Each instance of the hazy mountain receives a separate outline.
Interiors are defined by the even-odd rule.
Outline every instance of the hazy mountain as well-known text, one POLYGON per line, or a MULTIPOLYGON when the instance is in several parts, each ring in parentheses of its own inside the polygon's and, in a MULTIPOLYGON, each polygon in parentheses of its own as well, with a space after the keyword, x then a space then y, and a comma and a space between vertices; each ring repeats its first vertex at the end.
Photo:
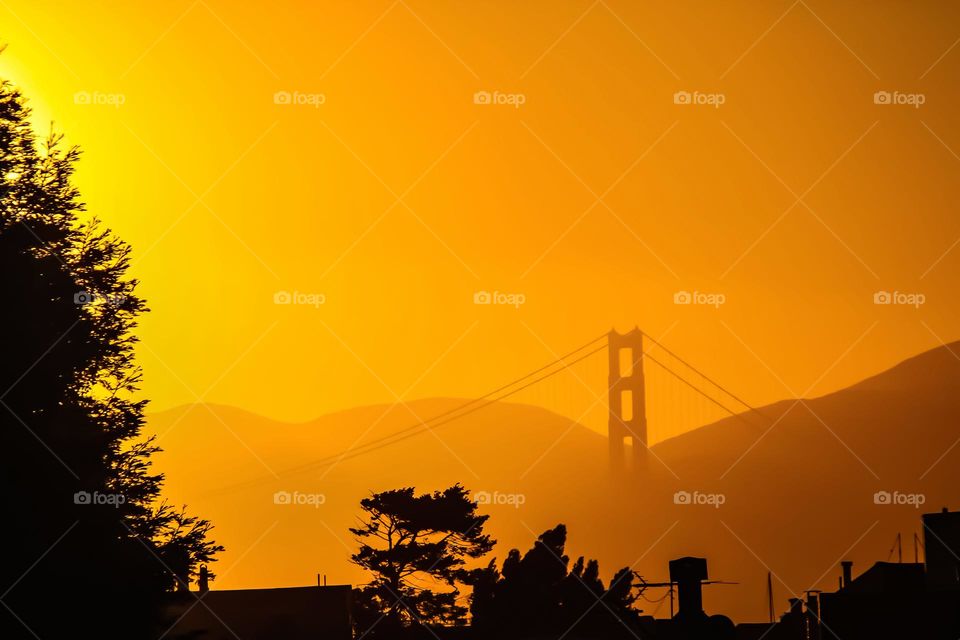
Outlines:
POLYGON ((458 482, 496 498, 484 509, 491 514, 490 529, 500 541, 499 558, 512 546, 528 547, 537 533, 561 521, 570 525, 569 554, 597 556, 607 577, 619 566, 632 565, 650 581, 667 578, 667 559, 681 555, 707 555, 712 577, 741 583, 707 588, 705 605, 740 619, 764 619, 766 571, 773 571, 777 610, 784 610, 786 597, 809 588, 835 588, 840 558, 854 559, 856 572, 887 558, 898 532, 902 532, 904 560, 913 560, 912 537, 923 511, 960 506, 960 446, 952 447, 960 437, 960 343, 926 352, 849 388, 804 402, 783 401, 761 408, 758 413, 719 421, 654 446, 646 475, 615 481, 608 472, 606 439, 560 415, 526 405, 494 404, 435 430, 336 464, 286 472, 392 433, 466 402, 454 399, 419 400, 405 405, 362 407, 298 424, 282 423, 228 407, 192 405, 152 415, 149 425, 161 435, 158 464, 168 475, 168 494, 215 521, 218 539, 229 547, 218 567, 217 587, 301 585, 326 572, 332 582, 357 582, 363 578, 347 561, 354 544, 347 530, 357 513, 357 501, 371 491, 411 485, 426 491, 458 482), (272 497, 278 491, 324 494, 324 504, 277 505, 272 497), (921 493, 926 504, 874 504, 878 490, 911 502, 910 495, 921 493), (678 490, 709 504, 675 504, 678 490))
MULTIPOLYGON (((659 444, 654 450, 681 479, 673 481, 689 490, 723 492, 727 502, 719 509, 692 507, 674 511, 692 512, 695 527, 676 536, 709 555, 714 549, 722 549, 710 563, 715 576, 750 581, 741 587, 715 587, 740 594, 749 610, 762 614, 763 590, 757 583, 768 568, 792 589, 835 588, 842 556, 855 561, 855 572, 889 556, 898 532, 902 533, 903 560, 913 561, 913 534, 920 531, 919 514, 946 506, 960 508, 960 448, 954 448, 960 438, 960 359, 960 344, 956 343, 918 355, 847 389, 799 403, 786 400, 760 409, 765 417, 749 416, 756 427, 733 417, 659 444), (924 504, 875 504, 876 492, 909 502, 913 494, 921 494, 924 504)), ((785 595, 787 588, 774 577, 775 591, 785 595)))

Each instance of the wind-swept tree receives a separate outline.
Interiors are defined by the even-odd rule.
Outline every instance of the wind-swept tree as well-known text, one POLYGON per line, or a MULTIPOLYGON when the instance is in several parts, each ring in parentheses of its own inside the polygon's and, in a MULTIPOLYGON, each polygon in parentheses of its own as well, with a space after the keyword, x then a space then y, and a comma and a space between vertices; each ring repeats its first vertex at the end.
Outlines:
POLYGON ((608 589, 601 581, 598 561, 578 558, 568 571, 569 560, 565 553, 567 531, 565 525, 560 524, 539 536, 531 549, 521 556, 517 549, 510 550, 499 572, 494 561, 485 568, 470 570, 466 582, 472 585, 471 608, 474 629, 491 637, 520 638, 569 635, 573 637, 595 638, 644 637, 638 625, 640 612, 633 608, 632 573, 628 567, 615 573, 608 589))
POLYGON ((361 545, 351 560, 371 574, 371 581, 357 592, 361 614, 358 618, 361 633, 396 633, 400 628, 424 625, 456 625, 465 623, 467 607, 458 603, 459 589, 467 560, 480 558, 491 550, 495 543, 483 530, 489 516, 477 514, 477 506, 469 497, 468 491, 458 484, 442 491, 417 495, 412 487, 376 493, 360 501, 364 513, 361 526, 350 529, 361 545))
POLYGON ((151 439, 142 437, 144 401, 136 397, 142 373, 134 360, 136 318, 147 309, 127 274, 131 248, 86 216, 72 177, 80 153, 55 134, 38 144, 29 126, 29 111, 19 91, 7 81, 0 81, 0 482, 4 497, 4 532, 0 570, 4 608, 0 609, 0 638, 94 637, 103 639, 147 637, 147 630, 159 620, 165 597, 178 576, 190 578, 199 563, 210 561, 221 548, 207 539, 210 523, 187 516, 160 503, 162 476, 151 471, 150 456, 158 450, 151 439))

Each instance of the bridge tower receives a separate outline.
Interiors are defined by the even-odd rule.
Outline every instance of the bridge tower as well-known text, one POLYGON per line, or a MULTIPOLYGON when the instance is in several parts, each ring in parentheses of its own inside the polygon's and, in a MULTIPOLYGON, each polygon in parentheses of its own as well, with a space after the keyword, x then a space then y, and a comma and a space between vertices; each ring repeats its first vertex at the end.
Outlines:
POLYGON ((647 426, 645 408, 643 360, 643 333, 637 327, 623 335, 612 329, 608 336, 609 376, 608 406, 609 410, 608 437, 611 470, 617 475, 629 471, 642 471, 646 469, 648 456, 647 445, 647 426), (629 439, 631 443, 631 451, 628 459, 624 442, 629 439))

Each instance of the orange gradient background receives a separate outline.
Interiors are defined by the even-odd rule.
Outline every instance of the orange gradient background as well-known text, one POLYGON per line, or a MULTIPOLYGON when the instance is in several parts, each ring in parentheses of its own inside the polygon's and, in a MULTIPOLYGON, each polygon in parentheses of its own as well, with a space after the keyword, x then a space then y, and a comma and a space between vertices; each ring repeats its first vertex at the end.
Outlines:
MULTIPOLYGON (((475 396, 611 328, 642 327, 756 405, 794 394, 816 395, 842 387, 919 351, 960 337, 958 198, 960 169, 958 121, 960 6, 942 2, 652 3, 621 2, 277 2, 268 7, 216 1, 67 3, 5 0, 0 7, 3 43, 0 73, 24 89, 41 133, 51 121, 85 152, 77 179, 91 211, 135 247, 133 272, 152 310, 141 322, 139 352, 152 411, 204 399, 282 419, 304 420, 333 410, 405 397, 475 396), (674 305, 676 290, 723 293, 728 301, 720 308, 674 305), (923 307, 873 305, 877 289, 925 294, 923 307), (677 90, 724 93, 721 108, 674 105, 677 90), (472 304, 475 290, 523 293, 521 308, 472 304), (924 93, 921 108, 873 104, 876 90, 924 93), (477 90, 525 94, 521 108, 473 104, 477 90), (273 305, 278 290, 324 294, 321 307, 273 305), (321 106, 274 104, 276 91, 324 94, 321 106), (75 104, 77 91, 123 94, 122 106, 75 104)), ((603 429, 602 406, 587 424, 603 429)), ((604 376, 584 381, 603 393, 604 376)), ((657 438, 675 434, 667 424, 657 438)))

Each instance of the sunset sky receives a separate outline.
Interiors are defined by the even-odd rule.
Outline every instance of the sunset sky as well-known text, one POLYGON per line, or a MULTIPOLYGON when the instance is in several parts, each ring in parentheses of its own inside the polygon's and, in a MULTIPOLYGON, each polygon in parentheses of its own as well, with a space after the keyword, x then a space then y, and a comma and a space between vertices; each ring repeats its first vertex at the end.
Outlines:
MULTIPOLYGON (((960 4, 936 2, 639 3, 616 0, 505 3, 481 1, 279 2, 264 10, 221 1, 67 3, 5 0, 0 3, 0 74, 23 88, 42 133, 51 122, 85 151, 77 180, 90 210, 134 247, 133 271, 152 310, 141 322, 139 354, 153 411, 204 399, 291 421, 359 405, 433 396, 475 397, 610 329, 639 326, 756 405, 795 395, 819 395, 859 380, 917 352, 960 338, 960 245, 960 130, 953 115, 960 107, 960 4), (477 290, 523 295, 523 305, 474 305, 477 290), (874 305, 877 290, 922 295, 923 305, 874 305), (678 291, 723 295, 722 306, 674 304, 678 291), (475 104, 478 91, 496 92, 506 104, 475 104), (723 104, 675 104, 674 93, 686 91, 696 99, 723 104), (281 291, 300 293, 299 304, 274 304, 281 291), (875 104, 878 90, 908 104, 875 104)), ((598 395, 606 389, 603 368, 580 377, 598 395)))

